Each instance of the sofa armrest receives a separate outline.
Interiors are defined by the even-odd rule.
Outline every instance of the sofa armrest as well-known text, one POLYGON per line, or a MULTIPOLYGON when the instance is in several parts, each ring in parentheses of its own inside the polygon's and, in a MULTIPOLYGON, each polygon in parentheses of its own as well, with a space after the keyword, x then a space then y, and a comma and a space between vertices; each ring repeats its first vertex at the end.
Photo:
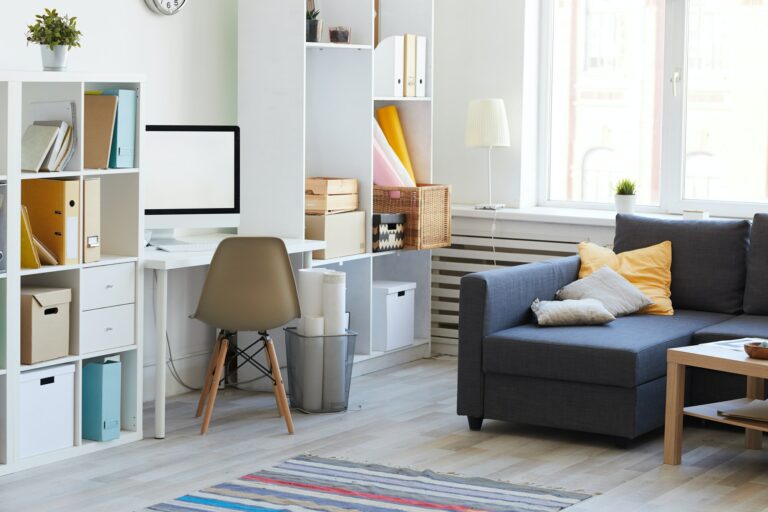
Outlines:
POLYGON ((461 280, 459 314, 459 363, 457 404, 459 415, 483 417, 483 389, 484 383, 482 359, 482 342, 486 335, 529 322, 531 317, 530 306, 534 299, 552 300, 557 290, 577 279, 581 261, 577 255, 563 258, 466 275, 461 280))

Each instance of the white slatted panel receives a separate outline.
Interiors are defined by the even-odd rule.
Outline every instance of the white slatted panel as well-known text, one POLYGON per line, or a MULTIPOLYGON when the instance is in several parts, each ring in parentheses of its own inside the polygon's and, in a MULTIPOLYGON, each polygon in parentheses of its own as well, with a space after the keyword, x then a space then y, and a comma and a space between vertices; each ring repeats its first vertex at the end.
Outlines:
POLYGON ((452 247, 433 250, 432 281, 432 339, 435 347, 441 347, 442 351, 456 353, 458 341, 458 332, 459 290, 461 277, 469 273, 477 272, 572 255, 577 253, 577 243, 569 241, 567 234, 559 240, 538 240, 476 236, 454 233, 452 237, 452 247))

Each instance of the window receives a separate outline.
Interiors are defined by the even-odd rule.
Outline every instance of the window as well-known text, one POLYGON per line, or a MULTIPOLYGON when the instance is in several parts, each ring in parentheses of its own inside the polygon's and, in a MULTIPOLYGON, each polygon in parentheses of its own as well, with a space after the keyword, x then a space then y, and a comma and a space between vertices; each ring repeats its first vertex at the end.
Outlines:
POLYGON ((765 208, 768 197, 768 68, 762 64, 768 45, 768 0, 545 0, 542 5, 541 46, 542 107, 539 160, 542 174, 540 203, 598 207, 612 204, 614 183, 626 176, 638 182, 638 204, 660 211, 680 211, 685 208, 705 208, 717 214, 739 215, 765 208))

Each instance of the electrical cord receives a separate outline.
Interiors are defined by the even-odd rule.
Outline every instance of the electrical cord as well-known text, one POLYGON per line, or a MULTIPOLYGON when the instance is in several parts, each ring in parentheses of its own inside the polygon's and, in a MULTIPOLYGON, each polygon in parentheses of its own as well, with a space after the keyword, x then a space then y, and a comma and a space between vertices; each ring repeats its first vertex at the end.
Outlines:
POLYGON ((493 264, 495 268, 497 265, 497 256, 496 251, 495 236, 497 225, 497 218, 498 210, 494 209, 494 214, 491 229, 491 244, 492 246, 493 264))

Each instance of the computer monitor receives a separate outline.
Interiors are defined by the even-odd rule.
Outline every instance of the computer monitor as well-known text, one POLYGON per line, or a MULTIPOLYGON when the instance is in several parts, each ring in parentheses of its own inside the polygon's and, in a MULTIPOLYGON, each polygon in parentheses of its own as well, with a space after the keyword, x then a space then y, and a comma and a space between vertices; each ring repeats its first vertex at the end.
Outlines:
POLYGON ((230 228, 239 226, 240 202, 239 166, 240 162, 239 126, 228 126, 147 125, 142 148, 144 168, 143 172, 145 205, 145 225, 147 229, 204 228, 230 228))

